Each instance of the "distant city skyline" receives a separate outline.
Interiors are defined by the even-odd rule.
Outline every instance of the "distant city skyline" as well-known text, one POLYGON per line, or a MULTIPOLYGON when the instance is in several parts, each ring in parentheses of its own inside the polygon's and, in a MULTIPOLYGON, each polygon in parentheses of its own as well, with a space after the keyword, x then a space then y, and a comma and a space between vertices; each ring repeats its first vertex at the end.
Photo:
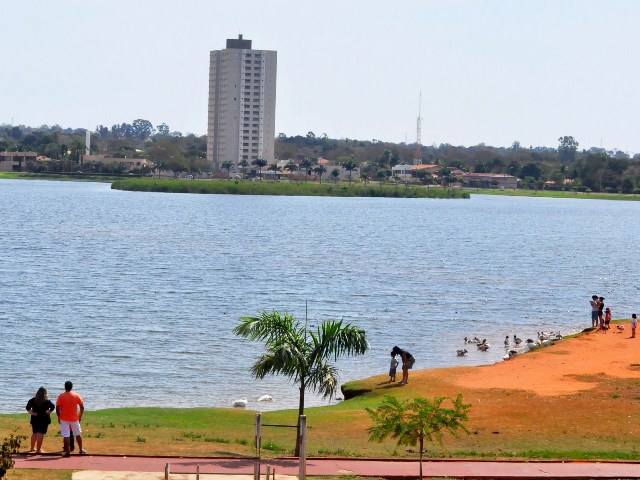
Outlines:
POLYGON ((275 134, 306 135, 309 131, 330 137, 415 143, 419 96, 422 91, 422 145, 436 144, 509 146, 516 140, 524 146, 557 147, 559 136, 572 135, 585 150, 593 146, 640 153, 639 88, 640 2, 632 0, 410 0, 390 4, 381 0, 311 3, 287 0, 232 2, 187 0, 178 4, 168 0, 113 0, 102 2, 28 0, 3 4, 4 72, 0 79, 0 124, 49 125, 94 130, 96 126, 146 119, 156 125, 167 123, 173 131, 203 135, 207 133, 208 53, 225 47, 225 41, 241 33, 261 47, 279 52, 275 134))

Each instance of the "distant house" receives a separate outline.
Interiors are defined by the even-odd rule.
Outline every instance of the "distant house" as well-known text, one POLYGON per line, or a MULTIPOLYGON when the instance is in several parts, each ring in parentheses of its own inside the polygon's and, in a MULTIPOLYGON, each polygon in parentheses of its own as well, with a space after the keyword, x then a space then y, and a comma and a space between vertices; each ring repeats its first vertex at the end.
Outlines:
POLYGON ((4 152, 0 152, 0 171, 22 172, 26 170, 26 165, 29 160, 35 162, 37 158, 37 152, 4 152))
POLYGON ((148 161, 146 159, 134 158, 127 158, 111 157, 104 155, 82 155, 81 160, 81 164, 94 163, 98 163, 104 165, 108 165, 113 163, 117 163, 126 165, 127 169, 130 170, 148 165, 148 161))
POLYGON ((517 177, 505 174, 483 173, 464 173, 460 176, 465 180, 466 186, 474 188, 496 188, 494 187, 513 189, 517 188, 518 182, 517 177))
POLYGON ((424 171, 429 175, 436 174, 440 171, 442 167, 438 165, 432 164, 421 164, 417 165, 409 164, 400 164, 392 167, 392 176, 398 176, 400 179, 405 180, 418 177, 418 172, 424 171))

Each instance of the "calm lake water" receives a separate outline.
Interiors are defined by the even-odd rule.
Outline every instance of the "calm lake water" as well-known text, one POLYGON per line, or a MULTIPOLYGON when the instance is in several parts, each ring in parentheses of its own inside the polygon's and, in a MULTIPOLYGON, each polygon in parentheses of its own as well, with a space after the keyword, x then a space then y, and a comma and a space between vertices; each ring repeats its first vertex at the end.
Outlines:
MULTIPOLYGON (((398 344, 417 356, 416 368, 485 364, 502 361, 504 336, 534 337, 539 329, 572 333, 590 324, 589 298, 594 292, 605 296, 615 318, 627 318, 640 308, 639 275, 640 202, 474 196, 469 200, 238 196, 146 193, 113 191, 108 184, 43 181, 0 180, 0 238, 3 250, 0 260, 0 383, 3 387, 0 412, 20 412, 38 387, 44 384, 55 398, 67 378, 73 380, 90 410, 126 406, 206 407, 231 405, 232 400, 247 396, 253 409, 296 407, 298 389, 279 377, 256 382, 248 371, 261 350, 259 344, 236 338, 231 331, 240 317, 266 310, 288 311, 304 322, 306 300, 310 325, 326 319, 343 319, 366 329, 372 349, 364 356, 340 360, 341 381, 387 373, 391 346, 398 344), (455 356, 464 336, 479 336, 493 344, 487 353, 470 349, 468 357, 455 356), (254 402, 263 393, 275 397, 271 406, 254 402)), ((309 398, 308 405, 326 404, 323 399, 309 398)))

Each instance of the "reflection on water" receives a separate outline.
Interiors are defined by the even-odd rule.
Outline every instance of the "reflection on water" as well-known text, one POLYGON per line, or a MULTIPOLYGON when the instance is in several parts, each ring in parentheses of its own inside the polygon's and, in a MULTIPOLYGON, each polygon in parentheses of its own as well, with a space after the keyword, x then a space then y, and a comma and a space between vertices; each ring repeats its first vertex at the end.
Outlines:
MULTIPOLYGON (((0 370, 3 393, 0 412, 19 412, 41 384, 56 395, 67 378, 74 381, 90 409, 124 406, 230 406, 233 399, 248 396, 251 409, 296 407, 297 389, 282 379, 253 380, 248 370, 260 351, 260 345, 236 338, 231 331, 241 316, 257 314, 261 309, 288 311, 304 321, 305 301, 309 302, 309 324, 336 317, 366 329, 372 348, 366 355, 339 361, 342 381, 388 372, 389 348, 397 344, 416 354, 418 368, 500 362, 505 334, 532 338, 538 330, 576 331, 590 323, 589 298, 594 292, 605 296, 615 318, 627 317, 638 304, 638 236, 640 232, 640 203, 475 196, 470 200, 278 197, 166 194, 111 191, 107 184, 1 180, 0 236, 4 251, 0 261, 0 319, 3 335, 0 370), (486 337, 493 347, 487 352, 470 351, 467 357, 455 356, 464 336, 486 337), (274 402, 267 405, 254 402, 261 394, 272 394, 274 402)), ((323 400, 310 398, 310 404, 324 404, 323 400)))

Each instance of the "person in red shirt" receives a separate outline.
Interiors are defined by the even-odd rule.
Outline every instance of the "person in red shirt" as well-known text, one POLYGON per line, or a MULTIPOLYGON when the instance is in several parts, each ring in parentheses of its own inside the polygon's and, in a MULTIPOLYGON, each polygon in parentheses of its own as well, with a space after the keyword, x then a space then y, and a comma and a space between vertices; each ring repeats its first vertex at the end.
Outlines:
POLYGON ((82 397, 78 393, 72 392, 73 384, 69 381, 65 381, 65 392, 59 395, 56 404, 56 412, 61 429, 61 433, 64 443, 64 457, 70 457, 70 440, 69 438, 72 431, 77 441, 79 449, 79 454, 82 455, 88 453, 83 449, 80 424, 84 411, 84 405, 82 397))

